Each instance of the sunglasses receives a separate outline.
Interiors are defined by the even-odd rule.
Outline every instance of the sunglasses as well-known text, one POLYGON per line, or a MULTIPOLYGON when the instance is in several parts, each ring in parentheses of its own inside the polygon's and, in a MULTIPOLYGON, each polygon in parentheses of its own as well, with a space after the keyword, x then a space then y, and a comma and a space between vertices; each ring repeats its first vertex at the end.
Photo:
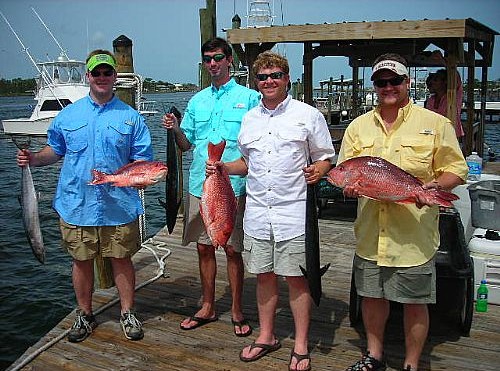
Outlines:
POLYGON ((224 54, 216 54, 212 56, 208 55, 203 55, 202 58, 203 62, 208 63, 210 63, 213 59, 215 62, 219 62, 225 58, 227 56, 224 54))
POLYGON ((274 80, 277 80, 282 78, 286 75, 284 72, 278 71, 279 72, 275 72, 268 74, 256 74, 256 76, 257 80, 262 81, 260 82, 266 81, 269 77, 274 80))
POLYGON ((380 88, 384 88, 385 87, 389 84, 392 86, 397 86, 401 85, 406 78, 407 77, 402 76, 398 76, 391 79, 378 79, 373 81, 373 83, 376 87, 380 88))
POLYGON ((114 70, 109 69, 104 71, 100 71, 94 70, 90 71, 90 74, 94 77, 104 76, 109 77, 113 75, 114 74, 114 70))

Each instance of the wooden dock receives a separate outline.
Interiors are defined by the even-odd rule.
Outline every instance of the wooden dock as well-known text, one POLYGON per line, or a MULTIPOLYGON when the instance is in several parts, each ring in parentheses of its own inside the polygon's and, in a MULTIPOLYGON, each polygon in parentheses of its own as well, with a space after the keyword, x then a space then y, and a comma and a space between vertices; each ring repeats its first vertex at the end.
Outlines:
MULTIPOLYGON (((258 320, 255 299, 255 276, 246 274, 244 290, 244 313, 254 327, 254 333, 248 338, 238 338, 233 333, 230 315, 230 296, 226 279, 225 254, 217 253, 218 265, 216 296, 219 320, 192 331, 181 330, 178 325, 182 319, 196 312, 200 293, 200 287, 195 245, 180 247, 181 219, 170 237, 163 229, 155 236, 149 246, 164 243, 172 252, 166 260, 167 277, 161 277, 137 290, 136 308, 144 324, 145 336, 141 342, 126 341, 119 324, 119 307, 116 303, 96 316, 99 325, 93 334, 83 342, 74 345, 63 338, 44 351, 21 369, 26 370, 197 370, 286 370, 293 341, 293 320, 289 309, 286 282, 282 282, 280 289, 281 294, 276 323, 276 333, 283 345, 281 349, 255 362, 243 364, 238 356, 241 349, 255 338, 258 331, 258 320)), ((323 279, 324 294, 320 306, 313 309, 310 339, 313 370, 343 370, 359 358, 365 346, 363 329, 350 327, 349 316, 349 301, 351 266, 354 250, 354 237, 351 218, 341 218, 333 214, 342 209, 342 205, 333 205, 324 212, 320 224, 323 262, 333 264, 323 279)), ((461 336, 458 326, 441 313, 431 310, 431 331, 421 359, 421 370, 498 370, 498 347, 500 343, 500 306, 490 305, 488 313, 475 313, 469 338, 461 336)), ((400 370, 404 354, 401 312, 396 309, 389 320, 386 338, 386 351, 390 370, 400 370)), ((158 265, 152 253, 144 248, 134 256, 138 286, 158 275, 158 265)), ((75 313, 71 313, 36 344, 27 350, 11 367, 13 368, 50 341, 61 336, 72 324, 75 313)), ((115 288, 98 291, 94 297, 94 310, 117 298, 115 288)))

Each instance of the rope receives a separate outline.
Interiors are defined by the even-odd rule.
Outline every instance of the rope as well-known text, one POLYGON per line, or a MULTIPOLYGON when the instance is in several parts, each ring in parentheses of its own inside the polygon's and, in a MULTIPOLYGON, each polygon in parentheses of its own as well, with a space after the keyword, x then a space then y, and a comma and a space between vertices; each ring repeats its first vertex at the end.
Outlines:
MULTIPOLYGON (((153 238, 150 238, 141 244, 141 248, 145 248, 151 252, 155 258, 158 266, 157 274, 153 277, 135 287, 135 291, 137 291, 143 287, 155 281, 161 277, 166 278, 170 276, 166 270, 166 265, 165 260, 171 255, 171 250, 166 247, 166 242, 154 241, 153 238), (159 257, 158 253, 154 249, 166 252, 163 256, 159 257), (153 248, 146 245, 148 244, 153 245, 153 248)), ((7 369, 7 371, 16 371, 21 369, 46 350, 67 336, 71 328, 66 330, 62 333, 35 351, 29 355, 18 364, 7 369)), ((96 316, 120 301, 119 297, 118 297, 97 309, 93 314, 96 316)))

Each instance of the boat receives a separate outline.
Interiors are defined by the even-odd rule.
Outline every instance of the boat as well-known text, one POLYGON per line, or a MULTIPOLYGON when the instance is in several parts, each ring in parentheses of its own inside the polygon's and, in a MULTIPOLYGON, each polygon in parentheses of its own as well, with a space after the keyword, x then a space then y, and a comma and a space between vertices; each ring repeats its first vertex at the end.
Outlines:
MULTIPOLYGON (((51 61, 41 62, 36 62, 4 15, 0 11, 1 15, 21 45, 23 49, 38 72, 34 94, 35 105, 30 117, 0 120, 0 128, 6 135, 25 136, 46 136, 48 128, 51 122, 64 107, 89 94, 89 85, 86 75, 86 65, 84 61, 70 59, 65 51, 43 21, 36 11, 32 8, 34 12, 61 50, 59 57, 51 61)), ((156 102, 145 100, 142 95, 143 77, 134 73, 123 73, 119 72, 114 89, 123 88, 135 89, 135 108, 144 116, 150 116, 158 113, 155 106, 156 102)))
POLYGON ((52 120, 59 112, 63 108, 88 94, 89 90, 89 86, 85 75, 86 67, 84 62, 69 59, 64 55, 61 54, 56 60, 45 62, 36 63, 37 68, 39 75, 36 80, 37 81, 34 99, 36 103, 30 117, 9 119, 1 121, 1 128, 5 134, 14 135, 22 135, 45 136, 48 128, 52 120))

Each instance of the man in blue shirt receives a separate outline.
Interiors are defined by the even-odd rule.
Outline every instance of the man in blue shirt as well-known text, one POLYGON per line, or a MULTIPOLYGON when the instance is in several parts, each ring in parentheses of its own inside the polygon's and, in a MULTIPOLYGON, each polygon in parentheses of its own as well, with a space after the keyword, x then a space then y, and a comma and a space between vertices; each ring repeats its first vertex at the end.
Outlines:
MULTIPOLYGON (((180 325, 181 329, 190 330, 217 319, 215 304, 215 289, 216 263, 215 250, 207 233, 200 214, 199 206, 205 174, 205 167, 208 156, 208 142, 216 144, 224 140, 226 141, 225 149, 222 157, 223 161, 232 161, 242 157, 237 147, 237 140, 243 115, 250 109, 257 105, 260 97, 258 92, 239 85, 230 77, 230 67, 233 61, 231 46, 223 39, 215 38, 205 43, 201 49, 203 65, 210 75, 212 84, 192 97, 189 102, 180 126, 174 114, 166 114, 163 119, 163 126, 174 131, 177 144, 182 151, 186 151, 193 147, 193 159, 189 174, 189 196, 184 225, 183 238, 183 245, 193 242, 197 243, 202 291, 202 305, 198 312, 182 321, 180 325)), ((230 180, 238 202, 238 212, 234 230, 225 248, 229 281, 232 295, 232 319, 235 336, 246 336, 251 335, 252 329, 242 314, 242 290, 244 274, 244 268, 241 254, 243 247, 242 221, 245 204, 245 177, 231 176, 230 180)))
POLYGON ((138 216, 144 212, 137 189, 126 187, 117 187, 107 184, 94 186, 88 184, 92 179, 91 169, 95 169, 111 174, 128 163, 139 160, 152 160, 151 136, 142 116, 135 110, 118 99, 113 92, 113 86, 117 78, 115 58, 111 52, 104 50, 97 50, 90 53, 87 59, 87 76, 90 86, 89 95, 64 108, 52 122, 47 133, 47 144, 41 151, 34 153, 24 150, 18 152, 17 161, 19 166, 43 166, 52 164, 64 157, 53 205, 59 215, 63 244, 73 259, 72 277, 78 307, 75 322, 68 334, 68 341, 79 342, 87 338, 97 325, 92 312, 93 261, 98 254, 111 259, 114 279, 121 300, 121 315, 120 320, 125 336, 131 340, 140 340, 143 336, 142 325, 137 319, 133 311, 135 283, 135 273, 131 257, 140 247, 138 216))

